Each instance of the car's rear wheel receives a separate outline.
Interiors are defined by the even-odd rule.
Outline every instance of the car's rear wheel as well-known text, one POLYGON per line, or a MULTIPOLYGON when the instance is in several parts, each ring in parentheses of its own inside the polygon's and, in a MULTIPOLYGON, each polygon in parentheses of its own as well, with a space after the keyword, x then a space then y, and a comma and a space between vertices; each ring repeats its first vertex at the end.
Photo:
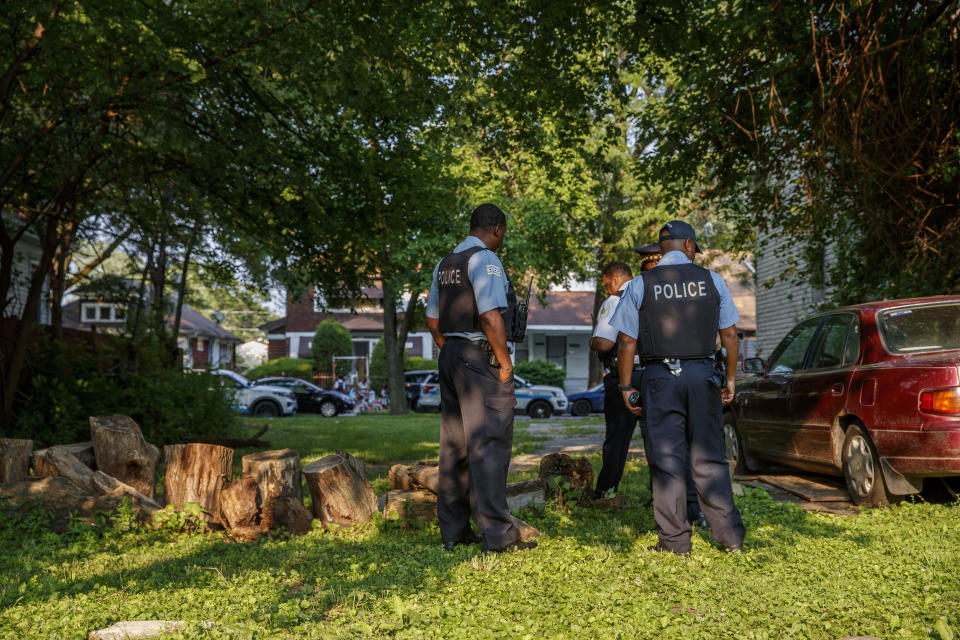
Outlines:
POLYGON ((731 477, 738 475, 744 475, 749 472, 745 460, 743 449, 742 440, 732 412, 726 411, 723 415, 723 427, 725 447, 725 457, 730 465, 731 477))
POLYGON ((582 398, 574 402, 571 408, 571 414, 580 417, 587 416, 591 412, 592 408, 590 401, 582 398))
POLYGON ((842 452, 842 467, 849 494, 853 502, 859 505, 884 506, 896 501, 896 497, 888 493, 886 489, 879 458, 866 430, 862 425, 853 424, 848 427, 845 435, 842 452))
POLYGON ((251 412, 255 417, 275 417, 281 414, 280 406, 273 402, 268 400, 264 400, 255 404, 251 412))
POLYGON ((549 417, 552 413, 552 407, 548 402, 541 400, 531 402, 526 411, 530 417, 536 419, 543 419, 549 417))
POLYGON ((325 400, 321 402, 319 409, 320 414, 325 417, 333 417, 337 415, 338 411, 337 406, 335 402, 331 400, 325 400))

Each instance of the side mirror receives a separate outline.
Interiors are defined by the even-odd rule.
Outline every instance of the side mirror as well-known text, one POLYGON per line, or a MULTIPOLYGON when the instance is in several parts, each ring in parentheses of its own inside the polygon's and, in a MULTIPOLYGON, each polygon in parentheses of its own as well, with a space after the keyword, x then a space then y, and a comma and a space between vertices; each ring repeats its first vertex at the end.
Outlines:
POLYGON ((764 372, 764 364, 762 358, 748 358, 743 361, 743 370, 748 373, 760 374, 764 372))

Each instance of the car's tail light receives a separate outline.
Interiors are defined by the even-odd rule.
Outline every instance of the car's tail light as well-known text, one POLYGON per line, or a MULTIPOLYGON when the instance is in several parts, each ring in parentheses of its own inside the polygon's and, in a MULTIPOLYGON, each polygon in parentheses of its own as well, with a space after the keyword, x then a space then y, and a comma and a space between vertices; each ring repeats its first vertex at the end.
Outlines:
POLYGON ((960 414, 960 387, 928 391, 920 393, 920 409, 925 412, 949 414, 960 414))

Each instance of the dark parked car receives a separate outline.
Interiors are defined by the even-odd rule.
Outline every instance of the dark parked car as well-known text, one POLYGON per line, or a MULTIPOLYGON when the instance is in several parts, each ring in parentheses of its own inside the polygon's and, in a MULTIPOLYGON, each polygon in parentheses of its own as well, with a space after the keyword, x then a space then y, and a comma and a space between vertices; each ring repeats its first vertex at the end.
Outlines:
POLYGON ((798 324, 777 346, 766 363, 756 357, 744 361, 744 369, 757 375, 738 382, 735 402, 725 413, 724 429, 728 456, 738 472, 753 471, 770 461, 806 470, 842 476, 855 503, 879 505, 920 490, 925 479, 940 479, 955 491, 960 481, 960 296, 943 296, 861 304, 820 313, 798 324))
POLYGON ((325 390, 311 383, 298 378, 286 377, 270 377, 256 380, 253 385, 266 385, 288 388, 296 395, 299 413, 318 413, 325 417, 333 417, 340 413, 354 410, 355 401, 341 392, 325 390))
POLYGON ((594 387, 583 392, 567 394, 568 404, 570 411, 573 416, 586 416, 593 412, 602 412, 604 409, 604 387, 602 383, 594 387))
POLYGON ((406 371, 404 376, 405 380, 405 394, 408 405, 414 411, 418 409, 418 403, 423 383, 426 382, 433 370, 414 370, 410 371, 406 371))

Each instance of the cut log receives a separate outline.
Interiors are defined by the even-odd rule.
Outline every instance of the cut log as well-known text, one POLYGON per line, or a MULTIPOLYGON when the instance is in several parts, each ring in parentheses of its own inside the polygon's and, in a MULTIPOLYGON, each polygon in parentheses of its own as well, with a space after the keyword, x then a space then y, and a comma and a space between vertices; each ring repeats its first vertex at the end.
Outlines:
POLYGON ((312 513, 323 522, 350 525, 368 522, 377 510, 377 499, 372 487, 365 475, 365 463, 340 450, 337 454, 327 456, 304 467, 303 472, 312 496, 312 513))
POLYGON ((534 479, 515 483, 508 483, 506 486, 506 494, 508 511, 513 511, 524 508, 530 505, 541 505, 545 504, 545 489, 543 481, 539 479, 534 479))
POLYGON ((289 487, 284 486, 279 494, 270 494, 264 501, 261 512, 261 529, 265 531, 282 527, 286 528, 292 535, 302 535, 311 531, 312 527, 313 516, 309 510, 305 507, 300 499, 293 495, 289 487))
POLYGON ((554 477, 559 477, 568 482, 572 491, 592 489, 594 476, 592 467, 589 461, 583 456, 576 460, 564 453, 552 453, 544 456, 540 462, 539 477, 544 483, 549 488, 549 478, 554 477))
MULTIPOLYGON (((79 461, 92 470, 97 470, 95 456, 92 441, 61 445, 57 445, 63 450, 67 451, 76 457, 79 461)), ((39 477, 54 476, 59 475, 54 467, 46 462, 45 456, 48 449, 42 449, 33 452, 31 465, 35 476, 39 477)))
POLYGON ((392 489, 404 491, 427 490, 437 494, 438 478, 438 462, 423 462, 410 466, 395 464, 390 470, 388 475, 392 489))
POLYGON ((150 510, 156 510, 161 507, 151 498, 141 493, 129 485, 99 471, 93 471, 78 459, 66 449, 59 446, 55 446, 45 450, 42 457, 43 463, 53 468, 56 476, 62 476, 70 480, 82 489, 93 495, 125 495, 131 497, 135 506, 150 510))
POLYGON ((528 540, 528 539, 540 537, 541 534, 539 530, 522 520, 511 515, 510 520, 519 532, 522 540, 528 540))
POLYGON ((423 490, 408 491, 392 490, 386 493, 382 512, 384 517, 405 520, 435 521, 437 517, 437 497, 434 493, 423 490))
POLYGON ((295 449, 285 449, 253 453, 242 457, 242 475, 252 477, 259 487, 262 500, 271 495, 279 495, 284 488, 288 489, 291 495, 302 503, 302 486, 299 454, 295 449))
POLYGON ((260 507, 261 499, 256 481, 252 477, 243 476, 222 490, 220 505, 222 517, 221 522, 230 529, 250 527, 260 527, 260 507))
POLYGON ((156 478, 156 470, 160 457, 159 449, 145 440, 139 427, 129 416, 115 415, 111 416, 90 417, 91 433, 97 469, 133 487, 148 497, 154 497, 156 478))
POLYGON ((199 443, 165 445, 166 472, 165 477, 165 504, 171 504, 178 508, 189 502, 199 503, 205 512, 204 519, 210 523, 219 524, 221 512, 220 499, 223 488, 228 485, 232 476, 233 450, 225 447, 199 443))
POLYGON ((26 479, 29 473, 31 454, 33 447, 33 440, 25 439, 12 439, 0 438, 0 482, 11 482, 26 479))

